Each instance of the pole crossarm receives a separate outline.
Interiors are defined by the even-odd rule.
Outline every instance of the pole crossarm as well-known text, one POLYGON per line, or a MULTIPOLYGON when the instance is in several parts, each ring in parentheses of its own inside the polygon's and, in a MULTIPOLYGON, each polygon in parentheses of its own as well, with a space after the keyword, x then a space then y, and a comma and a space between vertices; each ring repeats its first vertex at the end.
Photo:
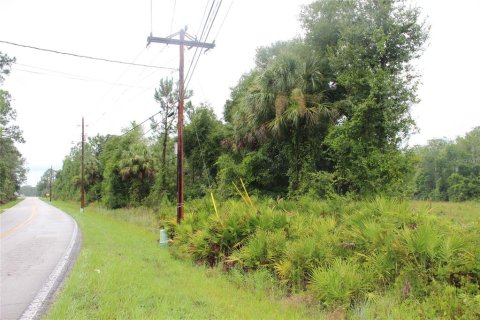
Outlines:
POLYGON ((147 47, 151 42, 158 43, 171 44, 180 45, 184 45, 188 47, 199 47, 208 49, 212 49, 215 48, 215 43, 209 43, 190 40, 184 40, 168 38, 158 37, 148 36, 147 41, 147 47))

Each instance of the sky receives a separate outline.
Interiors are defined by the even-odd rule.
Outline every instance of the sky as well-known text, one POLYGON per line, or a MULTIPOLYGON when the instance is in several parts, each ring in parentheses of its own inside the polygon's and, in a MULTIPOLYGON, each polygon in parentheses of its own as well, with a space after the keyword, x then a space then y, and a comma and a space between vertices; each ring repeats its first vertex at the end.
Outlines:
MULTIPOLYGON (((165 69, 123 65, 76 58, 33 50, 0 43, 0 51, 16 58, 17 62, 3 85, 11 94, 17 114, 17 124, 22 128, 26 143, 17 146, 26 159, 29 170, 27 183, 34 186, 47 168, 60 169, 64 158, 72 146, 81 139, 81 117, 85 117, 87 137, 99 134, 118 134, 133 121, 141 122, 159 111, 153 98, 154 90, 162 76, 177 79, 179 50, 178 46, 153 43, 147 48, 147 36, 167 37, 185 27, 191 36, 199 35, 202 18, 206 8, 213 0, 91 0, 73 1, 51 0, 0 0, 0 40, 91 56, 157 66, 165 69)), ((409 145, 424 144, 430 139, 443 137, 453 139, 480 125, 480 107, 476 96, 478 82, 475 77, 480 73, 479 45, 477 40, 480 22, 476 15, 480 12, 480 0, 445 1, 413 0, 421 7, 431 26, 429 43, 422 58, 415 62, 423 80, 418 92, 421 102, 413 107, 411 111, 419 130, 410 140, 409 145)), ((216 47, 203 54, 188 86, 194 92, 193 103, 208 102, 218 115, 222 116, 224 103, 241 76, 253 68, 256 48, 281 40, 288 40, 303 34, 298 18, 302 6, 311 0, 224 0, 207 41, 215 41, 216 47)), ((185 65, 188 70, 195 49, 186 50, 185 65)))

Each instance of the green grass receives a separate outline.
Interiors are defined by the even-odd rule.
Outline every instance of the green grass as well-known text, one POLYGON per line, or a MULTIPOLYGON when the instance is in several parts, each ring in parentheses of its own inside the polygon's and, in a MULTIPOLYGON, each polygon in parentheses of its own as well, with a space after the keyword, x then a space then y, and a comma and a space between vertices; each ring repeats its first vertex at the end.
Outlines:
POLYGON ((17 198, 17 199, 4 204, 0 205, 0 214, 2 213, 6 210, 14 206, 25 199, 26 198, 17 198))
POLYGON ((480 220, 480 201, 474 202, 475 201, 459 202, 443 202, 421 201, 412 201, 412 207, 416 210, 422 210, 426 208, 429 212, 444 219, 451 221, 451 222, 463 225, 469 224, 480 220))
POLYGON ((208 269, 173 259, 167 250, 158 247, 158 236, 149 230, 113 217, 110 211, 88 208, 85 214, 78 213, 78 205, 61 202, 53 203, 74 217, 82 230, 83 244, 81 252, 61 294, 48 313, 45 319, 310 319, 323 318, 323 314, 315 308, 306 308, 304 304, 290 299, 276 300, 266 294, 264 290, 247 290, 231 281, 217 269, 208 269))
MULTIPOLYGON (((403 204, 380 199, 373 202, 315 201, 307 199, 279 202, 266 199, 258 201, 260 222, 270 229, 276 224, 282 225, 274 211, 288 213, 290 224, 297 211, 308 219, 302 223, 289 226, 289 235, 295 234, 302 239, 285 248, 285 254, 307 254, 311 246, 325 246, 320 263, 339 250, 346 261, 337 265, 324 264, 316 272, 316 281, 307 284, 307 291, 287 292, 282 275, 288 271, 288 264, 277 264, 272 273, 270 263, 276 255, 275 251, 262 262, 267 264, 255 270, 255 260, 244 260, 252 255, 265 258, 263 247, 269 248, 270 242, 275 248, 284 238, 281 232, 255 232, 257 241, 246 242, 236 258, 243 259, 247 273, 236 267, 226 274, 220 265, 210 268, 192 264, 190 257, 180 260, 172 258, 167 250, 158 248, 158 225, 165 224, 170 227, 175 215, 174 208, 166 207, 163 214, 144 208, 108 210, 99 206, 88 206, 84 215, 78 214, 78 204, 54 203, 73 216, 81 227, 84 239, 83 249, 60 297, 46 317, 48 319, 301 319, 404 319, 408 318, 431 319, 469 318, 479 314, 480 298, 477 288, 470 286, 470 293, 463 287, 456 288, 445 283, 444 275, 436 275, 433 282, 421 283, 422 277, 433 278, 430 273, 417 273, 424 269, 412 264, 393 281, 392 274, 386 273, 381 280, 392 282, 380 290, 373 290, 369 269, 381 271, 387 260, 382 260, 383 233, 379 232, 381 226, 379 218, 385 214, 397 219, 408 219, 407 228, 397 230, 406 242, 393 242, 396 254, 404 254, 402 247, 411 244, 419 253, 417 258, 429 260, 428 253, 432 250, 456 256, 455 246, 462 244, 463 250, 471 250, 472 245, 466 246, 472 240, 477 243, 478 239, 472 231, 479 223, 480 207, 478 202, 450 203, 415 201, 403 204), (360 257, 352 256, 344 249, 337 249, 336 242, 358 242, 355 251, 361 252, 363 246, 371 244, 375 260, 369 259, 367 264, 358 264, 360 257), (336 268, 344 269, 354 281, 360 274, 364 279, 360 283, 354 282, 348 288, 336 282, 336 268), (442 246, 443 240, 433 247, 424 245, 440 237, 450 224, 457 232, 448 237, 449 246, 442 246), (401 295, 406 279, 412 281, 412 293, 407 300, 401 295), (332 226, 336 231, 325 239, 336 240, 329 244, 322 240, 311 243, 306 240, 331 233, 332 226), (341 293, 346 289, 354 300, 351 304, 341 293), (341 233, 341 226, 353 232, 341 233), (359 222, 362 228, 353 228, 359 222)), ((211 201, 200 199, 187 204, 187 213, 192 216, 182 224, 182 232, 187 232, 193 216, 202 221, 205 215, 213 217, 211 201)), ((242 214, 245 207, 242 202, 217 203, 219 211, 242 214)), ((407 249, 400 265, 411 257, 407 249)), ((464 263, 456 257, 453 261, 462 262, 456 268, 461 271, 464 263)), ((201 237, 193 237, 196 245, 202 244, 201 237)), ((230 229, 242 221, 236 219, 230 229)), ((173 245, 171 252, 178 252, 173 245)))

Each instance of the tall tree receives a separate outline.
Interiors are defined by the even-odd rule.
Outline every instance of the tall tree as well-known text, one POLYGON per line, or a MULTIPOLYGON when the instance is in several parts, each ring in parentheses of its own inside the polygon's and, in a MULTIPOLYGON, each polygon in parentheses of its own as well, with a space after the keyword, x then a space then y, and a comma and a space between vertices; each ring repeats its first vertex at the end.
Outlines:
POLYGON ((154 165, 154 161, 147 146, 142 143, 136 143, 128 146, 128 149, 122 151, 118 164, 119 173, 123 181, 127 182, 128 190, 129 204, 134 205, 139 205, 148 195, 153 184, 154 172, 155 174, 154 165))
POLYGON ((50 184, 52 181, 52 184, 56 173, 50 168, 49 167, 42 175, 36 186, 37 194, 38 196, 45 197, 49 195, 50 191, 50 184))
POLYGON ((160 173, 160 184, 162 189, 164 189, 166 183, 167 165, 167 144, 169 136, 174 131, 174 124, 177 114, 177 106, 179 94, 178 93, 178 88, 174 88, 173 80, 168 78, 161 78, 158 89, 155 89, 154 99, 159 103, 160 111, 162 119, 159 123, 154 124, 156 128, 160 131, 160 138, 162 142, 162 151, 160 173))
MULTIPOLYGON (((26 179, 25 161, 15 145, 17 143, 24 143, 22 132, 17 125, 12 124, 16 119, 16 112, 11 103, 11 95, 6 91, 0 88, 0 203, 6 202, 15 198, 15 194, 19 189, 21 185, 26 179)), ((3 85, 4 76, 9 74, 11 65, 15 60, 0 52, 0 85, 3 85)))
POLYGON ((416 91, 419 79, 412 66, 412 60, 420 56, 430 28, 420 19, 420 9, 407 5, 404 1, 388 0, 337 1, 331 0, 315 1, 304 8, 301 19, 306 31, 306 42, 324 56, 327 66, 325 73, 338 92, 336 103, 340 117, 336 125, 332 127, 325 142, 330 150, 330 156, 336 160, 336 170, 337 180, 343 192, 351 191, 366 194, 404 189, 407 178, 402 172, 410 172, 411 159, 402 149, 402 144, 408 136, 414 125, 409 112, 410 105, 417 102, 416 91))
POLYGON ((199 196, 205 193, 205 188, 212 185, 217 174, 217 168, 216 163, 219 157, 223 153, 222 143, 225 136, 223 125, 216 117, 212 109, 207 105, 202 105, 197 108, 191 108, 189 115, 190 121, 185 128, 184 133, 184 147, 186 159, 187 176, 190 180, 186 182, 187 190, 187 196, 199 196))

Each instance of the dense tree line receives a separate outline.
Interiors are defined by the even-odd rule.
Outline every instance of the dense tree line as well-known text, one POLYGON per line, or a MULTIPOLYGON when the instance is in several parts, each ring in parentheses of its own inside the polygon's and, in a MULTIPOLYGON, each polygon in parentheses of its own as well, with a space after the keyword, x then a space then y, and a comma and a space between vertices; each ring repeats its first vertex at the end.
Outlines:
MULTIPOLYGON (((461 185, 468 185, 478 169, 458 164, 456 169, 441 178, 428 176, 424 163, 430 149, 407 150, 406 141, 414 126, 409 110, 417 100, 418 76, 410 63, 421 54, 428 35, 428 26, 420 18, 420 9, 406 5, 403 1, 343 1, 321 0, 304 7, 300 18, 306 37, 278 43, 257 50, 254 68, 242 76, 225 105, 223 121, 219 120, 208 105, 194 106, 188 102, 185 130, 185 179, 187 199, 202 196, 211 188, 226 198, 235 192, 232 183, 242 178, 250 191, 261 195, 292 196, 309 193, 323 198, 332 194, 366 196, 381 194, 392 196, 410 196, 415 192, 418 197, 459 200, 465 199, 461 185), (453 187, 444 187, 449 180, 453 187), (419 159, 417 173, 414 164, 419 159)), ((112 208, 156 203, 176 196, 175 124, 178 91, 172 79, 161 79, 153 97, 159 105, 160 120, 151 122, 152 137, 146 138, 142 128, 134 123, 119 136, 99 136, 88 139, 85 149, 85 164, 87 201, 100 201, 112 208)), ((64 160, 63 168, 55 174, 54 195, 64 199, 79 198, 80 176, 80 145, 76 145, 64 160)), ((193 93, 187 92, 187 101, 193 93)))
MULTIPOLYGON (((25 161, 15 145, 17 143, 24 143, 22 132, 18 126, 13 124, 16 118, 16 112, 14 108, 11 104, 11 97, 9 92, 0 88, 0 204, 15 199, 16 195, 19 190, 21 185, 25 180, 26 170, 24 165, 25 161)), ((4 76, 9 74, 11 65, 15 60, 0 52, 0 85, 2 85, 4 80, 4 76)))
POLYGON ((29 197, 34 197, 38 195, 36 187, 35 187, 28 185, 23 185, 25 186, 21 186, 19 191, 20 195, 23 195, 29 197))
POLYGON ((475 199, 480 199, 480 126, 465 134, 465 137, 459 137, 455 141, 451 141, 440 139, 431 140, 426 146, 417 147, 415 151, 419 159, 416 177, 416 188, 415 197, 421 199, 444 200, 461 201, 475 199))

